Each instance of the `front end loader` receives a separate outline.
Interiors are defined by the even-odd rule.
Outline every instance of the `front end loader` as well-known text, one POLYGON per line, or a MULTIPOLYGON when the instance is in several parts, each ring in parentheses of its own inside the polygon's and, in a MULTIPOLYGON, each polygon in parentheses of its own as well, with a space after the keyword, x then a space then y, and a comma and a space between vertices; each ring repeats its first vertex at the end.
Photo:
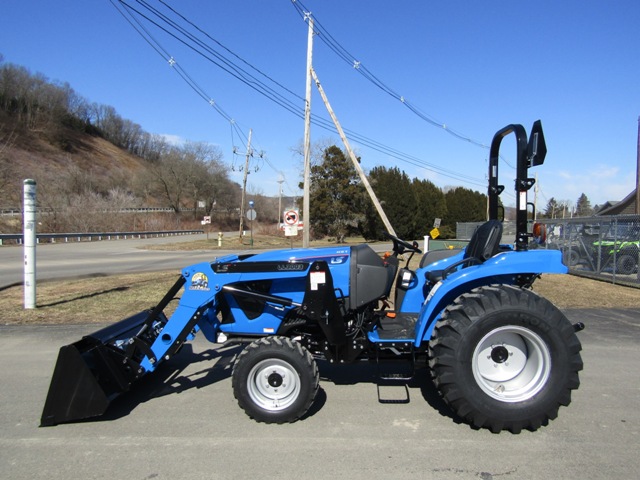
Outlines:
POLYGON ((417 244, 387 234, 393 245, 393 254, 381 256, 368 244, 233 255, 187 267, 156 308, 135 315, 61 348, 40 423, 44 427, 103 415, 112 400, 180 351, 181 346, 200 333, 213 343, 245 345, 232 368, 232 389, 240 407, 254 420, 269 423, 293 422, 304 416, 314 401, 319 384, 317 360, 340 364, 367 361, 385 365, 410 364, 412 375, 418 366, 426 366, 444 401, 467 423, 495 431, 535 430, 556 416, 560 406, 570 404, 571 391, 578 388, 582 362, 577 334, 583 325, 572 325, 557 308, 531 290, 534 281, 543 273, 568 273, 560 251, 528 249, 529 233, 527 192, 535 182, 527 174, 530 167, 542 164, 546 151, 540 122, 535 122, 529 141, 522 125, 510 125, 496 133, 492 142, 489 171, 489 220, 478 228, 465 249, 421 252, 417 244), (516 211, 516 242, 511 245, 502 243, 501 207, 497 198, 505 188, 498 184, 498 160, 501 140, 513 132, 517 144, 516 211), (171 315, 164 314, 168 303, 179 295, 179 303, 171 315), (414 255, 422 255, 417 269, 409 265, 414 255))

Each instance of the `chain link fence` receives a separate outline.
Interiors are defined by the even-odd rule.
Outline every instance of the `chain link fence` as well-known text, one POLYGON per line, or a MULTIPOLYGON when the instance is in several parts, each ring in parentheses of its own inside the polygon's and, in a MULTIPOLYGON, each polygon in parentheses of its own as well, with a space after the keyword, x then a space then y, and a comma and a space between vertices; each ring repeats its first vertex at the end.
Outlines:
MULTIPOLYGON (((456 222, 456 240, 462 240, 469 241, 477 228, 485 222, 456 222)), ((513 221, 504 221, 503 226, 502 243, 507 244, 515 243, 516 231, 516 223, 513 221)))
MULTIPOLYGON (((530 248, 557 249, 563 252, 563 261, 569 268, 572 274, 605 280, 614 283, 640 287, 640 215, 620 215, 616 216, 602 216, 565 219, 538 219, 538 223, 545 224, 545 238, 530 242, 530 248)), ((475 230, 482 222, 457 223, 455 237, 459 240, 469 240, 475 230)), ((509 244, 515 242, 515 223, 505 221, 502 243, 509 244)))
POLYGON ((538 220, 546 226, 546 240, 538 248, 552 248, 562 251, 563 262, 569 267, 571 273, 610 281, 614 283, 629 284, 636 286, 640 285, 640 272, 638 268, 640 261, 640 215, 618 215, 616 216, 585 217, 566 219, 538 220))
POLYGON ((620 215, 618 216, 602 216, 565 219, 537 220, 545 225, 546 238, 540 239, 541 243, 532 245, 532 247, 562 250, 564 262, 574 274, 602 279, 616 283, 640 286, 640 215, 620 215))

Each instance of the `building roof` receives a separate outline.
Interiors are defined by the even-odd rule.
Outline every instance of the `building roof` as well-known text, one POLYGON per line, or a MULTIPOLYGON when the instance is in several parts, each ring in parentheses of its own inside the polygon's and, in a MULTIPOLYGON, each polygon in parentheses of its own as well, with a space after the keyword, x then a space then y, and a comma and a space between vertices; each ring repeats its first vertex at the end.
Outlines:
POLYGON ((617 202, 606 202, 596 213, 597 216, 606 215, 635 214, 636 188, 631 193, 622 200, 617 202))

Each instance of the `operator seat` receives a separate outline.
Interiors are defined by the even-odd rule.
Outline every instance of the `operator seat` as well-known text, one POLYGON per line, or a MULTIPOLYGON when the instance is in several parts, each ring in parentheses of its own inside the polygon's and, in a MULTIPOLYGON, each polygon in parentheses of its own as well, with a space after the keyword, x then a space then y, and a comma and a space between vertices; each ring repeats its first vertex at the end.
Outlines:
POLYGON ((446 278, 451 273, 461 266, 477 265, 481 264, 498 253, 503 230, 502 222, 498 220, 489 220, 476 229, 468 245, 467 245, 463 259, 448 266, 442 270, 437 270, 426 272, 427 281, 435 283, 446 278))

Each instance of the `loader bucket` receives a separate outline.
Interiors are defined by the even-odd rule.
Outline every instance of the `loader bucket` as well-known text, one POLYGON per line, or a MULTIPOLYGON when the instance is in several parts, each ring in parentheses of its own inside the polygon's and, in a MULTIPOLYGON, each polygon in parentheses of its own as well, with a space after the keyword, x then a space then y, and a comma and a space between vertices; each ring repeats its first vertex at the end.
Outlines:
POLYGON ((122 393, 128 391, 133 382, 145 373, 138 363, 139 359, 113 344, 117 341, 134 337, 142 328, 149 319, 149 311, 144 311, 85 337, 78 341, 60 349, 42 414, 40 426, 51 426, 65 422, 80 420, 104 414, 112 400, 122 393))

